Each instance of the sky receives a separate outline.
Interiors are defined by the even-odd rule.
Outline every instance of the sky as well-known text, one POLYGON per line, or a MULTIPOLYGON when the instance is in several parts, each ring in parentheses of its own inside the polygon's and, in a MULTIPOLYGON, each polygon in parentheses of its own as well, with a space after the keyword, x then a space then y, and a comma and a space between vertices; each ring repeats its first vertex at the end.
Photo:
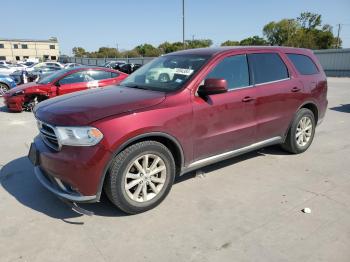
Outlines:
MULTIPOLYGON (((47 39, 53 35, 58 38, 62 54, 70 55, 73 47, 80 46, 89 51, 96 51, 100 46, 117 47, 121 49, 131 49, 139 44, 148 43, 156 45, 166 41, 182 41, 182 0, 57 0, 22 0, 10 1, 6 0, 0 4, 1 12, 0 38, 16 38, 47 39)), ((340 36, 343 41, 343 47, 350 48, 350 0, 247 0, 243 1, 227 0, 185 0, 185 33, 186 39, 212 39, 215 46, 227 40, 241 40, 247 37, 255 35, 262 36, 262 27, 270 21, 277 21, 283 18, 296 18, 301 12, 308 11, 322 14, 322 22, 333 26, 335 34, 337 30, 337 24, 343 24, 340 36)))

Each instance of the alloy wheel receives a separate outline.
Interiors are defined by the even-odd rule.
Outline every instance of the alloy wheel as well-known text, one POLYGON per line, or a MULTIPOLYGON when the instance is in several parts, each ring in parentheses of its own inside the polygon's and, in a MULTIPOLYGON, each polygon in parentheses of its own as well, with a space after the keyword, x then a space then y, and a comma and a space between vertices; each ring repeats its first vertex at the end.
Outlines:
POLYGON ((1 83, 0 84, 0 96, 2 96, 9 90, 7 86, 1 83))
POLYGON ((167 174, 167 169, 165 164, 161 157, 154 154, 144 154, 132 162, 129 166, 126 173, 125 178, 125 184, 124 188, 129 198, 137 202, 145 202, 150 200, 157 196, 162 189, 165 183, 167 174))
POLYGON ((309 142, 311 138, 313 130, 313 126, 312 121, 308 116, 305 116, 300 119, 300 120, 297 127, 295 137, 297 144, 302 147, 306 146, 309 142))

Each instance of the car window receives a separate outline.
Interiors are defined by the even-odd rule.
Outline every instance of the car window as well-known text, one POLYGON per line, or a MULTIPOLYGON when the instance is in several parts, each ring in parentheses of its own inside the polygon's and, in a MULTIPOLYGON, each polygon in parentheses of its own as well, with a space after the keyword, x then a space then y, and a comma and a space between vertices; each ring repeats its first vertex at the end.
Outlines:
POLYGON ((253 74, 254 84, 258 84, 275 81, 285 79, 289 77, 288 70, 286 66, 280 57, 277 53, 258 53, 256 54, 249 54, 248 57, 249 63, 252 68, 253 74))
POLYGON ((231 56, 224 59, 216 65, 206 77, 206 79, 211 78, 216 78, 218 79, 222 78, 226 80, 229 90, 242 87, 249 86, 249 73, 247 60, 246 55, 237 55, 235 56, 231 56))
POLYGON ((100 70, 90 70, 86 72, 89 76, 95 80, 99 80, 108 79, 112 77, 111 72, 100 70))
POLYGON ((305 75, 309 75, 316 74, 319 72, 316 66, 313 61, 309 57, 305 55, 295 54, 287 54, 288 58, 292 61, 293 64, 296 68, 300 74, 305 75))
POLYGON ((119 74, 117 73, 111 73, 111 77, 114 78, 119 76, 119 74))
POLYGON ((79 72, 77 72, 64 77, 58 82, 62 85, 66 84, 70 84, 82 82, 87 82, 95 80, 93 79, 89 76, 83 71, 79 72))

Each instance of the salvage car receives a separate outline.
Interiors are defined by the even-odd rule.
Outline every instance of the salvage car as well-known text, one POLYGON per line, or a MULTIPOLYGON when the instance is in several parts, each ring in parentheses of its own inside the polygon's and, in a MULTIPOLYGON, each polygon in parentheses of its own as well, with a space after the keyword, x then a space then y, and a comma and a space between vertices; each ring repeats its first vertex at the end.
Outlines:
POLYGON ((16 87, 16 83, 14 79, 9 76, 5 75, 0 75, 0 96, 2 96, 8 91, 12 88, 16 87))
POLYGON ((317 125, 323 120, 327 107, 327 78, 312 50, 281 47, 233 47, 227 48, 210 48, 185 50, 158 57, 137 70, 117 86, 103 89, 85 91, 44 101, 34 108, 34 113, 38 123, 39 134, 31 145, 29 154, 36 176, 43 186, 60 198, 73 202, 97 202, 103 189, 111 202, 125 212, 131 214, 143 212, 153 208, 162 202, 170 191, 175 177, 208 165, 263 147, 278 144, 290 153, 298 154, 307 150, 312 143, 317 125), (168 72, 172 69, 168 80, 157 78, 149 82, 146 77, 153 71, 168 72))
POLYGON ((79 67, 81 68, 66 69, 60 70, 43 78, 38 81, 20 85, 17 87, 12 89, 4 94, 5 104, 8 107, 9 111, 16 112, 20 112, 24 110, 31 110, 38 103, 49 98, 78 91, 92 88, 103 87, 110 85, 117 84, 128 75, 111 69, 107 69, 95 67, 79 67))

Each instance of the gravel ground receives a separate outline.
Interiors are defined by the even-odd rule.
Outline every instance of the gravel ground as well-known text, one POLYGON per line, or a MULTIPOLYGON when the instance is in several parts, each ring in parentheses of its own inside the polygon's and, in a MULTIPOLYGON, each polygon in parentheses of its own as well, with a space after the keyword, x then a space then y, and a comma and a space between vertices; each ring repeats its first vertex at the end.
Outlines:
POLYGON ((157 208, 141 215, 128 216, 115 209, 105 197, 99 203, 82 206, 96 213, 91 217, 78 215, 41 186, 35 179, 31 165, 26 157, 31 141, 37 133, 35 122, 31 113, 26 112, 17 114, 7 113, 0 98, 0 209, 1 213, 0 232, 0 261, 190 261, 292 261, 350 261, 350 141, 349 137, 350 123, 350 78, 329 78, 329 107, 325 120, 317 129, 313 145, 302 155, 288 155, 277 147, 271 147, 205 168, 195 174, 191 173, 178 180, 166 200, 157 208), (304 207, 310 207, 311 215, 300 212, 304 207))

